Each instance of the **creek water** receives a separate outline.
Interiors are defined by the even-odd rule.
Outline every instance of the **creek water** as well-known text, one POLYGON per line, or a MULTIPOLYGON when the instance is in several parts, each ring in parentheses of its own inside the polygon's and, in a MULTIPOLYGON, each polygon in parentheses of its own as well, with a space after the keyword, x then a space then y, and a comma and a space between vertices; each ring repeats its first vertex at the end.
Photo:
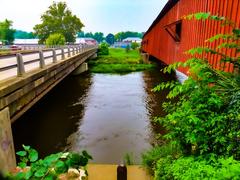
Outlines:
POLYGON ((151 123, 151 119, 158 115, 164 114, 160 104, 165 100, 166 92, 155 93, 150 90, 161 82, 169 80, 169 77, 157 70, 152 71, 138 72, 123 75, 101 74, 92 74, 88 73, 78 76, 71 76, 67 78, 58 85, 19 119, 12 125, 15 147, 16 151, 21 150, 21 144, 29 145, 38 150, 41 157, 60 151, 76 151, 87 150, 94 158, 92 162, 97 163, 103 163, 118 164, 122 162, 124 157, 127 153, 132 156, 132 160, 136 163, 140 163, 141 153, 149 149, 155 141, 155 129, 151 123))

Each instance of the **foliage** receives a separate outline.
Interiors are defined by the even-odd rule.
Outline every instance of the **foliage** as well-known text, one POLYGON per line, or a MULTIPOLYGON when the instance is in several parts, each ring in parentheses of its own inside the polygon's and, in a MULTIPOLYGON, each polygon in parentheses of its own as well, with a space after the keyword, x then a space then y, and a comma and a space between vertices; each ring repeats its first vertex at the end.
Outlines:
POLYGON ((0 41, 1 41, 5 44, 12 44, 12 43, 14 40, 14 36, 15 30, 11 28, 13 22, 9 20, 5 19, 5 21, 1 22, 0 23, 0 41))
POLYGON ((122 40, 127 38, 130 37, 137 37, 142 38, 144 33, 134 32, 129 31, 125 32, 120 32, 116 34, 115 35, 115 40, 118 41, 122 41, 122 40))
POLYGON ((114 35, 110 33, 110 35, 109 33, 106 37, 106 42, 111 45, 113 45, 115 41, 114 35))
POLYGON ((207 180, 211 179, 213 180, 240 179, 240 162, 233 159, 233 157, 225 158, 217 158, 213 155, 207 157, 199 156, 201 157, 188 156, 190 157, 182 157, 176 160, 171 157, 164 158, 160 158, 157 163, 155 173, 155 180, 168 180, 172 179, 185 180, 199 179, 200 180, 207 180))
POLYGON ((128 44, 125 49, 125 50, 127 54, 130 50, 130 48, 129 44, 128 44))
POLYGON ((124 165, 134 165, 134 158, 132 153, 126 153, 124 157, 124 165))
POLYGON ((16 30, 14 34, 14 38, 17 39, 32 39, 36 38, 36 37, 33 32, 27 32, 19 30, 16 30))
POLYGON ((101 43, 99 47, 98 54, 99 55, 108 55, 109 53, 109 48, 107 43, 101 43))
POLYGON ((133 42, 131 44, 131 49, 135 50, 135 49, 139 48, 140 44, 139 46, 139 43, 133 42))
POLYGON ((101 32, 96 32, 93 36, 94 39, 99 43, 101 43, 104 39, 104 34, 101 32))
POLYGON ((93 158, 85 151, 82 152, 82 154, 74 153, 63 153, 61 152, 56 154, 52 154, 48 156, 43 159, 38 159, 38 152, 34 149, 29 146, 25 146, 23 145, 24 150, 22 151, 17 152, 17 155, 20 156, 20 160, 21 160, 18 164, 19 167, 26 170, 16 173, 18 174, 12 175, 8 175, 14 179, 56 179, 59 175, 67 172, 69 168, 74 168, 78 169, 82 167, 83 168, 85 168, 88 163, 89 159, 93 158), (26 167, 29 166, 29 168, 26 167))
POLYGON ((109 48, 109 55, 100 55, 97 59, 89 61, 90 71, 98 73, 124 73, 136 71, 140 71, 150 69, 156 67, 152 64, 143 64, 139 52, 135 50, 133 50, 128 53, 126 53, 124 49, 121 49, 109 48))
POLYGON ((172 158, 176 159, 182 155, 181 150, 179 145, 171 143, 167 143, 167 144, 159 146, 156 146, 151 149, 143 154, 142 155, 142 165, 148 169, 151 173, 153 173, 153 169, 156 167, 157 161, 161 158, 163 158, 167 156, 171 156, 172 158))
POLYGON ((34 28, 35 32, 38 36, 40 38, 40 42, 43 43, 48 38, 50 34, 58 33, 63 34, 67 42, 75 42, 75 40, 77 32, 81 31, 81 29, 83 25, 79 18, 75 15, 73 15, 71 11, 67 8, 67 4, 64 2, 53 2, 53 3, 49 8, 41 17, 42 22, 41 24, 37 24, 34 28))
MULTIPOLYGON (((240 31, 228 20, 222 17, 213 16, 208 13, 198 13, 184 17, 190 19, 194 18, 198 20, 212 19, 223 22, 222 24, 232 26, 232 33, 228 34, 220 34, 208 39, 207 43, 218 41, 218 46, 214 49, 207 47, 199 47, 188 50, 186 54, 192 57, 184 62, 177 62, 166 67, 163 71, 167 73, 174 71, 180 67, 189 68, 189 78, 182 84, 178 82, 171 82, 163 83, 152 89, 159 92, 167 87, 170 91, 167 97, 170 101, 163 103, 164 110, 168 113, 166 116, 155 118, 155 122, 165 127, 168 133, 162 137, 170 143, 179 144, 182 150, 183 157, 178 159, 168 155, 160 158, 156 156, 157 165, 152 169, 155 169, 155 179, 190 179, 239 179, 240 174, 239 170, 240 160, 240 99, 240 61, 239 56, 240 48, 239 43, 240 31), (222 65, 219 69, 215 69, 209 64, 207 59, 204 58, 207 53, 212 57, 217 55, 221 60, 222 65), (224 72, 226 63, 231 63, 234 68, 234 72, 224 72), (235 49, 237 53, 230 55, 226 53, 228 49, 235 49), (208 161, 208 157, 216 157, 212 162, 208 161)), ((152 163, 154 157, 150 156, 145 158, 152 163)))
POLYGON ((46 40, 46 45, 64 45, 66 41, 64 36, 62 34, 56 33, 54 34, 50 34, 49 36, 46 40))

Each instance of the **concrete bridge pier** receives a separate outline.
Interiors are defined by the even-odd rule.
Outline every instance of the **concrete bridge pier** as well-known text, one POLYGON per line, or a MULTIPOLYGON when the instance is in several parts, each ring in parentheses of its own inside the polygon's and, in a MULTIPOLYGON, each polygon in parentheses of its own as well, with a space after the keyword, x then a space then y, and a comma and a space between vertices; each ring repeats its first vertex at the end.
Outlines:
POLYGON ((149 54, 147 53, 141 53, 141 57, 142 57, 144 63, 149 64, 150 63, 149 58, 149 54))
POLYGON ((85 62, 83 63, 72 72, 71 75, 75 75, 73 76, 79 75, 84 72, 88 71, 88 63, 85 62))
POLYGON ((14 146, 12 133, 10 116, 9 109, 8 107, 0 111, 0 168, 1 172, 8 172, 16 167, 16 160, 14 146))

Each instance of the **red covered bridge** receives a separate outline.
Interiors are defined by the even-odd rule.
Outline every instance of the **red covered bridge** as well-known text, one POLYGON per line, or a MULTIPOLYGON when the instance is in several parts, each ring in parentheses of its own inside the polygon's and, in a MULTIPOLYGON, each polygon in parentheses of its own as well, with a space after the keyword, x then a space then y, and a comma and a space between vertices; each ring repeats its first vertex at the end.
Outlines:
MULTIPOLYGON (((170 64, 179 61, 183 61, 187 59, 187 55, 182 53, 189 49, 200 46, 204 46, 209 45, 212 48, 216 47, 222 40, 217 41, 213 43, 209 44, 206 43, 205 40, 217 34, 224 33, 230 33, 232 29, 230 26, 221 26, 220 22, 215 21, 211 20, 200 21, 194 20, 185 20, 181 17, 194 13, 201 12, 209 12, 213 15, 223 16, 236 23, 236 25, 239 29, 240 21, 240 0, 169 0, 161 12, 145 34, 143 39, 142 46, 142 51, 145 52, 163 62, 166 64, 170 64)), ((213 67, 218 69, 221 68, 220 57, 216 55, 216 56, 209 58, 209 62, 213 67)), ((233 71, 233 68, 231 64, 225 64, 225 71, 233 71)), ((231 56, 235 56, 236 50, 228 51, 226 53, 231 56)), ((180 69, 181 72, 187 74, 187 69, 180 69)), ((223 49, 222 51, 227 51, 223 49)))

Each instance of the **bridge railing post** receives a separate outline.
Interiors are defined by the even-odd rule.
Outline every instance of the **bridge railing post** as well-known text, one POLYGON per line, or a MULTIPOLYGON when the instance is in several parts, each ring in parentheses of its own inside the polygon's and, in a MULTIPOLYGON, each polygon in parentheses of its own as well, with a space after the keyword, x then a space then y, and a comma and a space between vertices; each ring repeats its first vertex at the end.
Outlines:
POLYGON ((45 68, 45 62, 43 52, 41 49, 39 52, 39 56, 40 62, 39 60, 40 68, 45 68))
POLYGON ((70 57, 71 56, 70 49, 68 46, 68 57, 70 57))
POLYGON ((75 47, 73 45, 72 49, 73 47, 73 55, 75 55, 75 47))
POLYGON ((62 60, 66 58, 65 57, 64 48, 61 48, 61 52, 62 60))
POLYGON ((56 63, 57 61, 56 50, 54 49, 52 49, 53 57, 53 63, 56 63))
POLYGON ((23 60, 22 55, 23 54, 18 53, 17 55, 16 53, 17 61, 17 75, 19 76, 23 76, 25 73, 25 69, 23 60))

